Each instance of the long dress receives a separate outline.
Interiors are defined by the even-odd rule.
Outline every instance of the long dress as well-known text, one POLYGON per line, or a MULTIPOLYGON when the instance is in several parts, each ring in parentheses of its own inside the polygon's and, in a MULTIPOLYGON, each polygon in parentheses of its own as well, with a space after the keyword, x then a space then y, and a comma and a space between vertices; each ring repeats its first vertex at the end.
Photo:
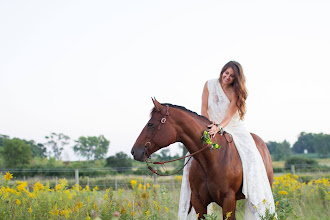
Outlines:
MULTIPOLYGON (((244 219, 249 220, 260 219, 259 215, 264 216, 267 207, 271 213, 275 212, 274 200, 264 164, 261 156, 251 135, 240 118, 238 112, 236 112, 229 123, 224 129, 224 130, 232 135, 236 147, 242 162, 243 174, 243 186, 242 191, 246 198, 245 207, 245 214, 244 219)), ((209 119, 216 123, 220 123, 223 119, 230 103, 230 101, 224 92, 220 84, 218 79, 208 80, 207 84, 209 93, 208 102, 208 111, 209 119)), ((190 200, 191 191, 189 181, 189 170, 190 164, 187 164, 186 168, 184 169, 181 189, 179 206, 178 219, 182 220, 191 219, 197 219, 197 217, 194 210, 187 216, 190 200)))

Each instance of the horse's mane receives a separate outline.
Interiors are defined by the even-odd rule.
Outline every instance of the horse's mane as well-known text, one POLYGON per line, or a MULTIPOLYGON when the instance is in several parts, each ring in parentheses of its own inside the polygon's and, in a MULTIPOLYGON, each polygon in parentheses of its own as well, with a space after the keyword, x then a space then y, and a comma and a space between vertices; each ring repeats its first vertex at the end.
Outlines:
MULTIPOLYGON (((162 103, 160 104, 164 106, 169 105, 167 106, 171 107, 185 111, 193 115, 204 119, 208 121, 210 120, 208 119, 204 116, 200 115, 197 113, 186 108, 182 106, 172 104, 168 103, 162 103)), ((156 112, 156 108, 154 107, 151 112, 150 115, 156 112)))

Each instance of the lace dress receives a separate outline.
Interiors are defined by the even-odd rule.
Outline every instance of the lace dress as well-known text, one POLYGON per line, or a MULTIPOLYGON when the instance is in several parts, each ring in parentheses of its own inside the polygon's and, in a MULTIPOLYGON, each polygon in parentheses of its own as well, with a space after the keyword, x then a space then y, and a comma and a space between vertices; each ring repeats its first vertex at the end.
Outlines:
MULTIPOLYGON (((232 135, 238 152, 242 161, 243 173, 243 186, 242 191, 246 198, 245 209, 245 215, 244 219, 250 220, 253 219, 260 219, 259 214, 264 215, 266 208, 270 210, 271 213, 275 212, 274 200, 264 164, 261 156, 251 135, 240 118, 237 111, 229 123, 224 129, 224 130, 232 135)), ((208 102, 208 112, 210 120, 219 123, 222 121, 229 106, 230 102, 223 90, 217 78, 212 80, 209 80, 207 84, 209 93, 208 102)), ((191 219, 198 219, 194 210, 187 217, 187 213, 189 208, 191 191, 189 181, 189 170, 190 164, 188 164, 184 170, 183 175, 180 198, 178 219, 182 220, 191 219)))

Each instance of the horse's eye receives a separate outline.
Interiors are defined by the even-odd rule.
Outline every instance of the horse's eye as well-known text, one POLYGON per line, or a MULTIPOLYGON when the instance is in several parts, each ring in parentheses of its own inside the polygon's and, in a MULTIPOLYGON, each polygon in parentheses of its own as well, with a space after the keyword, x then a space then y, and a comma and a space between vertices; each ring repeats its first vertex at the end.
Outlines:
POLYGON ((152 127, 154 125, 151 123, 146 124, 149 126, 147 127, 152 127))

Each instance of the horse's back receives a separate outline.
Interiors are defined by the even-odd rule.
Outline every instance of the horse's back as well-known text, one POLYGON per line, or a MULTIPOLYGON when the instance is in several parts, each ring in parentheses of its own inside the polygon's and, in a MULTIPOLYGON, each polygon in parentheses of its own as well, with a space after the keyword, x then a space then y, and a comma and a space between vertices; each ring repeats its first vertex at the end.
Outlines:
POLYGON ((264 163, 269 181, 271 186, 273 182, 273 168, 272 163, 271 156, 268 149, 266 144, 265 143, 258 135, 251 133, 252 136, 260 153, 264 163))

